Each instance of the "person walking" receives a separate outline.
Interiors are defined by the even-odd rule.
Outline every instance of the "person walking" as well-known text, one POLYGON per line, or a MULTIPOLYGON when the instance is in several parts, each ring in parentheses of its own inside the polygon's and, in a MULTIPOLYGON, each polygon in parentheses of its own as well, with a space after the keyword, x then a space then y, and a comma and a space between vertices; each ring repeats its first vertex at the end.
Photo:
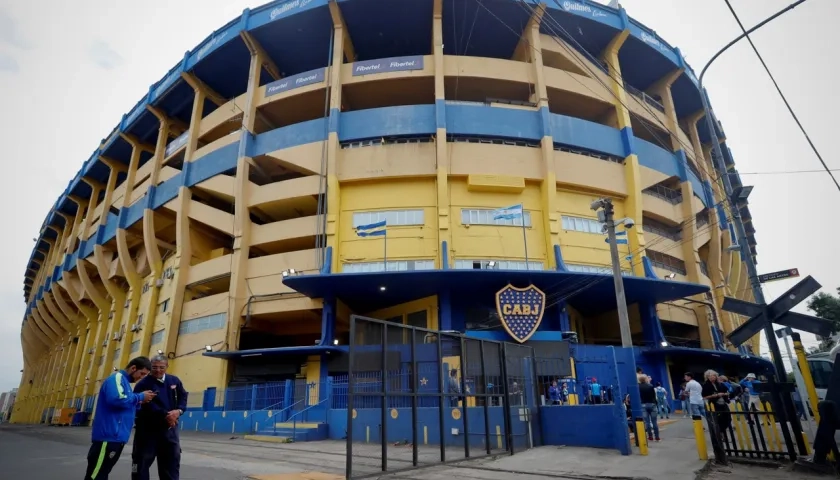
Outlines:
POLYGON ((662 418, 664 413, 664 418, 669 419, 671 411, 670 406, 668 403, 666 390, 662 386, 661 382, 657 382, 655 389, 658 408, 658 412, 660 419, 662 418))
POLYGON ((156 394, 149 390, 133 393, 130 385, 137 382, 147 376, 151 367, 148 357, 136 357, 129 362, 125 369, 115 372, 103 381, 99 391, 92 427, 92 443, 87 456, 87 467, 84 480, 107 480, 112 469, 119 459, 123 449, 130 436, 138 406, 152 400, 156 394))
POLYGON ((658 425, 657 414, 658 409, 657 402, 657 396, 655 388, 650 384, 650 377, 644 376, 639 384, 639 389, 642 406, 643 419, 648 440, 660 442, 660 434, 658 425))
POLYGON ((683 382, 680 387, 679 397, 682 411, 683 413, 683 417, 687 418, 691 415, 690 411, 690 407, 688 393, 686 389, 686 382, 683 382))
POLYGON ((179 480, 181 451, 178 426, 179 417, 186 411, 188 394, 179 378, 166 373, 168 361, 164 355, 157 355, 151 361, 151 374, 136 384, 135 391, 150 390, 156 393, 155 399, 142 406, 137 414, 132 459, 132 480, 150 480, 150 466, 157 460, 159 480, 179 480))
POLYGON ((696 415, 705 416, 706 412, 702 394, 702 386, 694 379, 694 375, 691 371, 684 374, 684 380, 686 381, 686 385, 685 389, 687 394, 690 410, 690 415, 696 415))

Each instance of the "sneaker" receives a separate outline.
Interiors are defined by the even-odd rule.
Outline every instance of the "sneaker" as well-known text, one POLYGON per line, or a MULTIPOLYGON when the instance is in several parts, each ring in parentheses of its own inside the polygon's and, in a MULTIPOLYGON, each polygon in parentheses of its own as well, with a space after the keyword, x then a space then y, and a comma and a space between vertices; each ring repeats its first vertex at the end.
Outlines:
POLYGON ((654 439, 652 436, 648 436, 648 440, 651 441, 655 440, 654 439))
POLYGON ((662 440, 658 437, 656 437, 655 440, 656 442, 660 442, 662 440))

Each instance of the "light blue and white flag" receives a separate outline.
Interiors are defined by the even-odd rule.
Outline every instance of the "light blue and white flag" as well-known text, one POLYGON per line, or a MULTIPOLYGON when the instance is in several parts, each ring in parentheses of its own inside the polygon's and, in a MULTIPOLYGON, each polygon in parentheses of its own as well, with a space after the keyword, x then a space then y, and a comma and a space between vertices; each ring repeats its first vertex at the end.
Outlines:
POLYGON ((382 221, 365 225, 360 225, 356 227, 356 234, 361 237, 380 236, 386 236, 386 220, 382 220, 382 221))
POLYGON ((523 208, 522 204, 519 204, 508 207, 499 209, 493 211, 493 220, 506 219, 515 219, 523 217, 523 208))

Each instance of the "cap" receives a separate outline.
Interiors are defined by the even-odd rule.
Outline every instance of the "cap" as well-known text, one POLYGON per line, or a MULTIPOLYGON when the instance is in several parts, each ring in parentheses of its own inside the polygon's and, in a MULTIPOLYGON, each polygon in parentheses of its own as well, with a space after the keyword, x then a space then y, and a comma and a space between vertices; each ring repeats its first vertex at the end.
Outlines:
POLYGON ((757 376, 753 373, 749 373, 746 377, 748 379, 755 379, 756 377, 757 376))

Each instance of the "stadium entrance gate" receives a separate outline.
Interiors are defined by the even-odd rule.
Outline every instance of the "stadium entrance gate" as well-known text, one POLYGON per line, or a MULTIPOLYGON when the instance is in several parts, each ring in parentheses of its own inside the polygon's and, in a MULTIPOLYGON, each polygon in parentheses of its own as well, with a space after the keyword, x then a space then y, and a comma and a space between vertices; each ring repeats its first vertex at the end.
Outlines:
POLYGON ((399 471, 489 455, 512 454, 532 447, 540 441, 534 348, 509 343, 472 339, 456 332, 444 332, 403 325, 354 315, 351 319, 348 373, 348 393, 346 455, 346 478, 364 478, 399 471))

